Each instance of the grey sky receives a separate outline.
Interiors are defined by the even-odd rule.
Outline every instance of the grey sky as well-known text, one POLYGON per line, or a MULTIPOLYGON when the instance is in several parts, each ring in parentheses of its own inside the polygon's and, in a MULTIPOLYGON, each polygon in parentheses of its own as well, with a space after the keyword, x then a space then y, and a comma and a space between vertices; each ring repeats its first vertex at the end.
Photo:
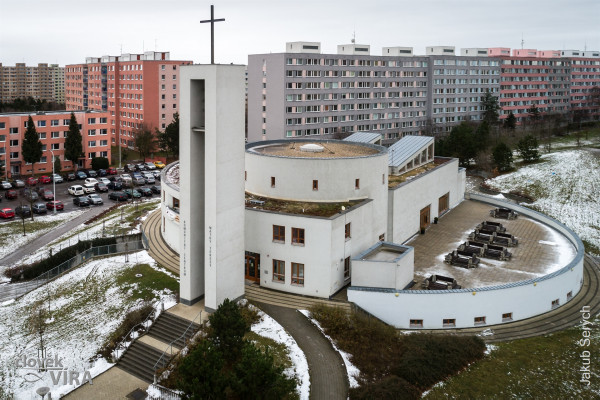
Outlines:
POLYGON ((590 0, 367 0, 320 1, 312 0, 217 0, 211 1, 181 0, 0 0, 0 62, 7 66, 22 61, 32 66, 40 62, 64 64, 84 63, 86 56, 118 55, 122 53, 140 53, 144 50, 171 51, 171 59, 190 59, 197 63, 210 63, 210 26, 198 22, 210 18, 210 4, 215 4, 215 17, 227 19, 215 25, 215 58, 218 63, 247 63, 247 54, 283 52, 287 41, 320 41, 324 53, 334 53, 337 45, 350 43, 355 30, 357 43, 371 45, 371 54, 380 54, 383 46, 413 46, 416 54, 423 54, 426 45, 453 45, 458 49, 464 47, 501 47, 520 48, 523 34, 526 48, 549 49, 577 49, 600 50, 600 0, 590 0))

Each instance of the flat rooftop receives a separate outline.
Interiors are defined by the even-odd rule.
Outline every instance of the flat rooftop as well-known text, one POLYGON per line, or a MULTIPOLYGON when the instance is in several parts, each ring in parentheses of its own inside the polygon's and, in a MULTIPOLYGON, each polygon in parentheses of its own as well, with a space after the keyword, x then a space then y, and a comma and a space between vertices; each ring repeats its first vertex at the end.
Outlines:
POLYGON ((330 217, 341 212, 343 206, 346 210, 363 202, 371 201, 369 200, 358 200, 346 202, 314 202, 292 201, 276 199, 254 195, 246 192, 245 197, 245 205, 247 209, 254 209, 292 214, 305 215, 323 217, 330 217))
POLYGON ((376 250, 369 253, 362 258, 363 260, 372 261, 379 261, 392 262, 405 252, 397 249, 384 246, 380 246, 376 250))
POLYGON ((324 141, 304 141, 298 142, 286 140, 287 141, 263 145, 257 142, 256 146, 250 147, 247 151, 271 156, 275 156, 295 158, 349 158, 373 155, 381 152, 378 149, 357 143, 345 143, 341 141, 328 142, 324 141), (302 151, 301 147, 307 145, 315 145, 323 147, 323 151, 319 152, 302 151))
POLYGON ((520 215, 514 220, 492 218, 488 213, 494 206, 474 201, 466 200, 440 218, 438 224, 432 224, 423 235, 418 235, 404 244, 415 247, 414 263, 416 284, 413 289, 420 289, 423 280, 433 274, 453 277, 462 288, 474 288, 498 285, 531 279, 549 274, 565 266, 575 257, 576 251, 574 246, 560 233, 541 223, 520 215), (482 257, 478 268, 467 269, 444 263, 444 257, 468 239, 469 233, 484 220, 502 223, 509 233, 514 235, 519 241, 518 246, 506 248, 513 254, 511 260, 505 262, 482 257))

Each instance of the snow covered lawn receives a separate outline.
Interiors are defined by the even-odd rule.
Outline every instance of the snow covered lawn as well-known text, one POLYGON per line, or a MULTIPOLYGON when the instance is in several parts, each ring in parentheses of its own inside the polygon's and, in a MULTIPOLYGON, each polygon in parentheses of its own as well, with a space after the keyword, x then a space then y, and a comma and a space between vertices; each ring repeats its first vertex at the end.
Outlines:
POLYGON ((547 154, 542 157, 543 162, 520 168, 518 171, 491 179, 487 181, 492 188, 505 192, 513 190, 519 190, 531 193, 537 200, 528 206, 546 214, 560 221, 577 233, 584 242, 588 244, 588 251, 600 256, 600 151, 592 149, 584 149, 558 152, 547 154))

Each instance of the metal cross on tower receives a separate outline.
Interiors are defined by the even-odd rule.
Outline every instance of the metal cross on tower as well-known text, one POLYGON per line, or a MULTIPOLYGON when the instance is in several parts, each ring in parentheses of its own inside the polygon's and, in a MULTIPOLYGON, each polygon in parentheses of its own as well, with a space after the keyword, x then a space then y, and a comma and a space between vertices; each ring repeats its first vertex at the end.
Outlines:
POLYGON ((214 17, 214 5, 211 5, 211 19, 209 20, 201 20, 200 23, 210 23, 211 25, 211 64, 214 64, 214 23, 217 22, 221 22, 226 20, 224 18, 216 19, 214 17))

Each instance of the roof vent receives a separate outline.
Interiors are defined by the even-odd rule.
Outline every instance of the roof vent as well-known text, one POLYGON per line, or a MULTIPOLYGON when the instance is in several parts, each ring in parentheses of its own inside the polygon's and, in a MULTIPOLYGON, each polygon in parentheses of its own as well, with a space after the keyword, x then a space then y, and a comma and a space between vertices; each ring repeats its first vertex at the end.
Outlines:
POLYGON ((324 151, 324 147, 320 145, 314 144, 310 143, 312 144, 307 144, 300 146, 300 151, 307 152, 322 152, 324 151))

